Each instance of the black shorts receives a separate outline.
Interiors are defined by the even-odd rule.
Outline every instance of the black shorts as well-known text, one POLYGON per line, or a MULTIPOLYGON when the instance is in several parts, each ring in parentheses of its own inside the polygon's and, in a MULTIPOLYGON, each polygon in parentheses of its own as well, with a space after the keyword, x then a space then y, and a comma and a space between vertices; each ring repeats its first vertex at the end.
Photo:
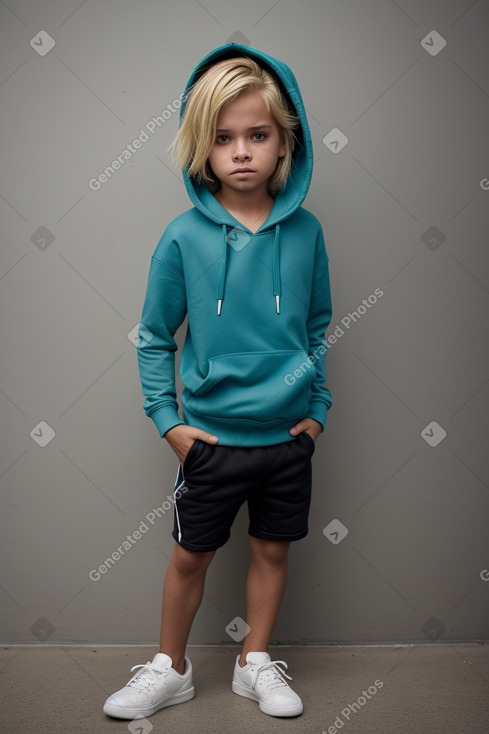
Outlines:
POLYGON ((316 444, 308 433, 302 433, 290 441, 265 447, 241 447, 212 445, 197 439, 192 445, 183 464, 179 465, 174 491, 174 524, 173 537, 185 550, 201 552, 215 550, 228 541, 232 524, 242 504, 247 501, 249 518, 249 533, 252 537, 277 541, 293 541, 305 537, 308 532, 308 520, 311 497, 311 459, 316 444))

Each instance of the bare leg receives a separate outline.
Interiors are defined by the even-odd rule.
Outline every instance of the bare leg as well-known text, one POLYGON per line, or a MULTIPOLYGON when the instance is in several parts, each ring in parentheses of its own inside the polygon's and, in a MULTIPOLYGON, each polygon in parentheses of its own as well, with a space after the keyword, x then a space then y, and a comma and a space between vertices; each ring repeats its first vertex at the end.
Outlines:
POLYGON ((240 661, 242 668, 246 663, 246 655, 252 651, 268 652, 269 644, 278 615, 285 588, 287 571, 287 559, 290 542, 281 542, 258 539, 250 536, 251 558, 246 587, 247 615, 246 621, 251 629, 244 641, 240 661))
POLYGON ((160 641, 160 652, 167 654, 172 658, 174 669, 180 674, 184 674, 185 664, 185 651, 192 624, 201 602, 203 594, 207 569, 216 551, 206 552, 189 552, 175 542, 172 558, 166 573, 163 589, 160 641))

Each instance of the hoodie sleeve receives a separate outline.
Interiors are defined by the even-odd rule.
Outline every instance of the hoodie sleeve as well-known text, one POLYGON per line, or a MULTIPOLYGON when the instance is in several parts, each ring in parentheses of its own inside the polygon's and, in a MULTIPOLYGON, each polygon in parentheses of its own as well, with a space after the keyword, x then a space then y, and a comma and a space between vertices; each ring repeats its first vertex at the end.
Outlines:
POLYGON ((316 259, 316 264, 313 276, 312 292, 308 317, 307 326, 309 341, 309 360, 314 364, 316 372, 312 385, 312 393, 308 409, 307 416, 317 420, 325 428, 327 410, 332 406, 332 398, 330 390, 325 386, 326 378, 326 371, 325 362, 327 350, 327 344, 325 340, 325 333, 330 323, 332 315, 332 308, 329 273, 329 260, 326 252, 323 234, 320 227, 317 240, 316 259))
POLYGON ((139 371, 143 394, 146 398, 143 407, 146 415, 152 418, 161 437, 173 426, 184 423, 178 413, 175 383, 175 353, 178 347, 173 337, 185 318, 187 308, 185 287, 180 253, 177 242, 166 231, 160 242, 151 260, 146 293, 139 329, 139 338, 137 352, 139 371))

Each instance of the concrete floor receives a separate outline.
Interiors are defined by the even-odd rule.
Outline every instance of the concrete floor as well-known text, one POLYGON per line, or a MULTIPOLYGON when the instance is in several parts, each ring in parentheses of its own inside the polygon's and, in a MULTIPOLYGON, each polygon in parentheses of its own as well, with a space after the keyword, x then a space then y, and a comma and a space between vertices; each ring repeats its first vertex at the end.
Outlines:
POLYGON ((235 657, 240 648, 232 646, 189 647, 187 652, 194 667, 195 698, 189 702, 162 710, 148 719, 133 722, 108 718, 101 710, 105 699, 129 680, 131 666, 151 660, 158 648, 138 646, 4 646, 0 652, 1 727, 4 732, 33 734, 129 732, 136 734, 167 732, 174 734, 271 734, 275 733, 338 734, 489 734, 489 644, 422 644, 405 646, 273 647, 272 658, 286 660, 293 680, 291 684, 304 700, 304 714, 296 719, 277 719, 261 713, 256 703, 233 694, 230 686, 235 657))

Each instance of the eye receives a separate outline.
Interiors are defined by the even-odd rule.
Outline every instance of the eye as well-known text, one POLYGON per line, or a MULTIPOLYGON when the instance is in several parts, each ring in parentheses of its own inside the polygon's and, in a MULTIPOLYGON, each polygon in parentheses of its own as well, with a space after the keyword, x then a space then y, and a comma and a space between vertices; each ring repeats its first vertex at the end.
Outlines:
POLYGON ((221 134, 217 136, 216 141, 218 143, 223 143, 227 142, 228 138, 228 136, 224 134, 221 134))
POLYGON ((267 137, 265 133, 261 132, 256 132, 253 134, 253 138, 258 141, 264 140, 267 137))

